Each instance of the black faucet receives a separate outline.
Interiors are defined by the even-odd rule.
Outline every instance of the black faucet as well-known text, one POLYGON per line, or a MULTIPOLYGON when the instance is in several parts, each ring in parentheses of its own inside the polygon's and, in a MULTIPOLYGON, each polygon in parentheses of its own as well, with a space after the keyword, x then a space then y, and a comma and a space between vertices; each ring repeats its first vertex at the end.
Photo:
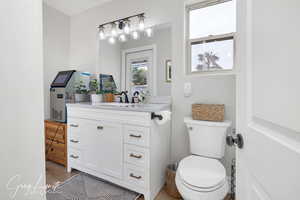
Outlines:
POLYGON ((123 91, 118 95, 123 95, 124 93, 125 97, 125 103, 129 103, 128 94, 127 96, 128 91, 123 91))
POLYGON ((139 101, 139 93, 140 95, 139 91, 135 91, 133 94, 132 99, 132 103, 138 103, 139 101))

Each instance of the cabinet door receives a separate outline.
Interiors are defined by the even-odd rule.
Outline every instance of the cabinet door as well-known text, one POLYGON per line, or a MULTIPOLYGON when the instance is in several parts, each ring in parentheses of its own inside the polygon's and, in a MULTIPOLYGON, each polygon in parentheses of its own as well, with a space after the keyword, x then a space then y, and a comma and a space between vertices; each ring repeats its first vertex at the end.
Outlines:
POLYGON ((123 138, 121 124, 105 122, 103 121, 91 121, 87 120, 85 124, 85 128, 84 133, 82 137, 83 145, 83 150, 84 164, 86 167, 101 173, 118 178, 122 178, 123 166, 123 138))

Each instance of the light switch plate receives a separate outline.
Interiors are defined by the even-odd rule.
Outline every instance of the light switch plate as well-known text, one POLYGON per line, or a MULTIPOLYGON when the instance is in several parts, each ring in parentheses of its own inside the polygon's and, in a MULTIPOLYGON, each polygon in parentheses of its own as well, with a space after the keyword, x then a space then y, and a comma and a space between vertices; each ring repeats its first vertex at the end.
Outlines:
POLYGON ((190 97, 192 94, 192 86, 190 82, 188 82, 184 84, 184 96, 186 97, 190 97))

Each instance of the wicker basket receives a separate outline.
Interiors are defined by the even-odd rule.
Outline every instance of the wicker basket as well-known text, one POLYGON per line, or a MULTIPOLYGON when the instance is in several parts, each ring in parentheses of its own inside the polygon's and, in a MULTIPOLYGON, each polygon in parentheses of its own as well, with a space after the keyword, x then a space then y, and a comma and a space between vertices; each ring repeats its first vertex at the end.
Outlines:
POLYGON ((167 194, 176 199, 180 199, 182 198, 180 194, 177 189, 177 187, 175 181, 176 174, 176 170, 174 165, 169 165, 166 171, 166 185, 165 190, 167 194))
POLYGON ((192 117, 195 121, 196 120, 215 121, 220 122, 224 121, 225 105, 217 104, 193 104, 192 107, 192 117))

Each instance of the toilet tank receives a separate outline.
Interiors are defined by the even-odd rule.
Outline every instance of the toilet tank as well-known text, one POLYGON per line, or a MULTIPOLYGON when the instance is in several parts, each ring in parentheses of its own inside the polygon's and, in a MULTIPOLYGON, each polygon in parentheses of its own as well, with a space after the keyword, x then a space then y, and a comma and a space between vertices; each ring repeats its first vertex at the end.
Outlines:
POLYGON ((206 121, 194 120, 189 117, 184 120, 188 130, 190 147, 190 152, 191 154, 219 159, 223 157, 225 149, 226 141, 226 137, 227 131, 231 125, 231 121, 217 122, 206 121))

